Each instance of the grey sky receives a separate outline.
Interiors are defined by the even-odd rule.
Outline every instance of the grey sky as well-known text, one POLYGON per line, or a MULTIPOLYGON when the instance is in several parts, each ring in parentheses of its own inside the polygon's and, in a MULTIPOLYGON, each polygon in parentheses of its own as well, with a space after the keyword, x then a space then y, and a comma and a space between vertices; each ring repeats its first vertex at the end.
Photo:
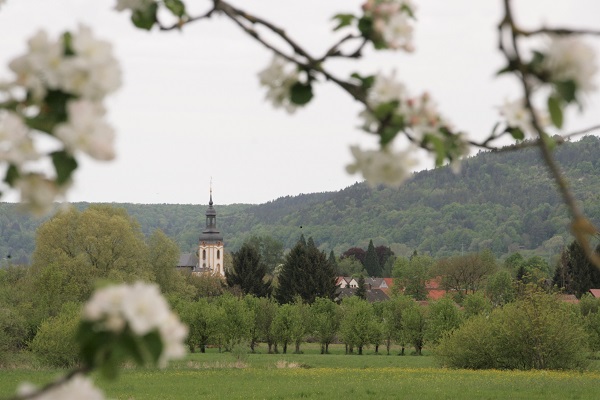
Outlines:
MULTIPOLYGON (((42 27, 54 35, 82 22, 92 27, 96 35, 111 41, 122 67, 124 86, 108 101, 109 120, 117 130, 118 159, 110 163, 100 163, 84 158, 76 177, 76 185, 67 198, 72 201, 157 203, 207 203, 209 181, 212 175, 215 200, 218 204, 267 202, 281 196, 340 189, 362 179, 347 174, 344 167, 350 160, 349 145, 360 143, 364 147, 375 146, 375 140, 358 130, 360 107, 339 89, 327 82, 317 86, 315 100, 292 116, 264 102, 264 91, 259 87, 257 73, 269 63, 271 54, 243 33, 226 18, 217 16, 188 26, 181 32, 144 32, 133 28, 127 13, 115 13, 113 0, 9 0, 0 10, 0 79, 10 76, 5 64, 25 49, 26 39, 42 27)), ((369 49, 361 61, 336 60, 327 65, 341 78, 356 70, 366 74, 395 69, 412 93, 429 92, 438 103, 440 111, 457 127, 476 139, 487 135, 498 118, 496 106, 519 95, 512 78, 494 78, 494 72, 502 66, 495 30, 500 14, 500 0, 417 0, 416 53, 376 52, 369 49)), ((358 12, 362 1, 354 0, 263 0, 250 2, 238 0, 235 4, 280 25, 314 54, 321 54, 339 35, 332 34, 330 17, 339 12, 358 12)), ((600 2, 593 0, 515 0, 518 21, 532 28, 538 23, 597 28, 600 2)), ((566 130, 583 128, 600 122, 600 95, 587 98, 587 113, 569 113, 566 130)), ((209 1, 187 0, 199 13, 208 6, 209 1)), ((587 40, 600 51, 600 38, 587 40)), ((432 162, 425 158, 420 168, 432 168, 432 162)))

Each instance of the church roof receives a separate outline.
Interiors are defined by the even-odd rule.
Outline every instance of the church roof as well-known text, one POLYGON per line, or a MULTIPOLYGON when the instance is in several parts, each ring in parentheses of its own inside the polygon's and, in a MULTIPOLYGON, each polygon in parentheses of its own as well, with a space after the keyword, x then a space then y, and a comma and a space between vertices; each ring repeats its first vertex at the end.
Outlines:
POLYGON ((182 253, 180 256, 179 261, 177 265, 179 267, 196 267, 198 260, 196 254, 192 253, 182 253))

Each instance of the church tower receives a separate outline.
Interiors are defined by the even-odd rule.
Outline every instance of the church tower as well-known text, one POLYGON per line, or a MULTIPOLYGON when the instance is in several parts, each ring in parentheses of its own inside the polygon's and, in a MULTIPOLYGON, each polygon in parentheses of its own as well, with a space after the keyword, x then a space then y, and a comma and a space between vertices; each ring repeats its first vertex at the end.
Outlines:
POLYGON ((223 236, 217 228, 216 219, 217 213, 213 206, 212 193, 212 186, 210 192, 210 197, 209 206, 206 212, 206 228, 199 237, 198 258, 198 270, 225 277, 223 261, 224 256, 223 251, 223 236))

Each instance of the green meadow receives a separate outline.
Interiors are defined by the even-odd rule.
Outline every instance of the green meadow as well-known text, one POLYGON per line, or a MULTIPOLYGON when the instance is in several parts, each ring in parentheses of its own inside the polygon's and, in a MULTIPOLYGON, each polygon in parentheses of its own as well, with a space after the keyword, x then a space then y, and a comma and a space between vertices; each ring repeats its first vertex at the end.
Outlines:
MULTIPOLYGON (((205 354, 191 354, 185 359, 171 364, 166 370, 154 369, 125 368, 117 381, 96 380, 108 398, 119 399, 315 399, 544 399, 596 399, 600 390, 600 369, 596 363, 586 372, 539 371, 455 370, 439 368, 431 355, 418 356, 376 355, 372 351, 362 356, 343 354, 343 346, 334 346, 332 354, 320 355, 317 348, 307 345, 304 354, 244 354, 237 361, 231 353, 219 353, 213 348, 205 354)), ((19 382, 26 381, 42 384, 65 372, 57 369, 14 368, 0 371, 0 398, 11 396, 19 382)))

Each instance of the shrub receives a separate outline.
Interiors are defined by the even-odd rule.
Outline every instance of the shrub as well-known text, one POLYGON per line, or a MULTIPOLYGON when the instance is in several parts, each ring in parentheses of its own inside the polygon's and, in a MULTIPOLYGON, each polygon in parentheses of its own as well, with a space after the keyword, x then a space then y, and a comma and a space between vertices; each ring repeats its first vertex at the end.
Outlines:
POLYGON ((488 316, 477 316, 470 319, 460 328, 442 339, 435 353, 444 365, 456 368, 534 369, 580 369, 586 366, 587 337, 581 319, 575 309, 559 301, 555 296, 539 292, 530 292, 523 299, 495 310, 488 316))
POLYGON ((67 303, 62 308, 60 313, 56 316, 45 320, 39 328, 36 335, 30 344, 30 348, 40 361, 48 366, 59 367, 69 367, 79 363, 79 348, 76 343, 75 338, 80 318, 81 308, 80 304, 76 303, 67 303))

